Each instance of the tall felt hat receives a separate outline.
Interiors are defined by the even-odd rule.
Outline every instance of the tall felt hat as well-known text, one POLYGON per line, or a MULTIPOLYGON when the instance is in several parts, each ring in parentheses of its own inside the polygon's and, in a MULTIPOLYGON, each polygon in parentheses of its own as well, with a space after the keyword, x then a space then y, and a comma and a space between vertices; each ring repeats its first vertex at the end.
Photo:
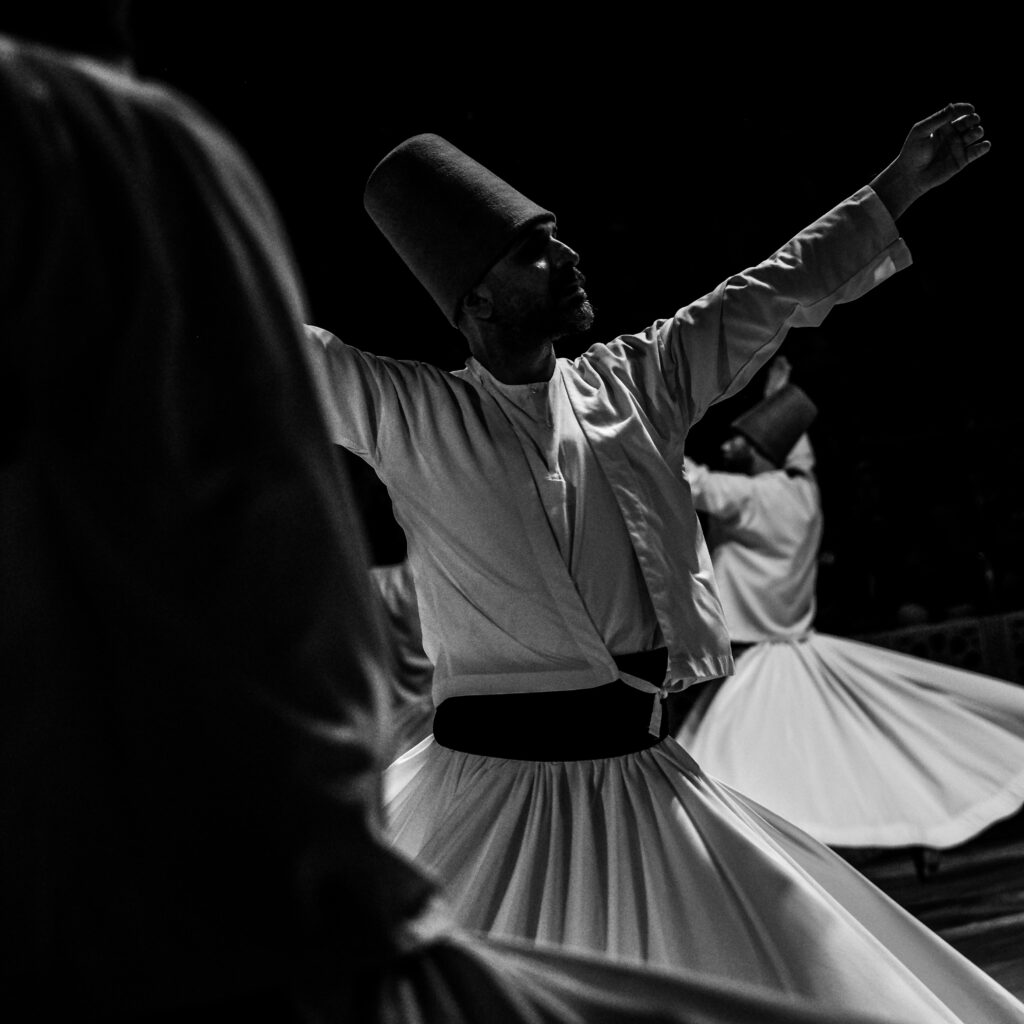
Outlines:
POLYGON ((801 435, 805 433, 817 415, 817 408, 803 390, 792 384, 787 384, 744 413, 731 423, 732 429, 743 436, 776 466, 782 466, 787 456, 801 435))
POLYGON ((452 323, 456 321, 460 303, 523 230, 542 221, 554 220, 554 215, 536 204, 446 140, 434 134, 421 134, 403 141, 382 159, 369 176, 364 195, 365 209, 394 248, 452 323))

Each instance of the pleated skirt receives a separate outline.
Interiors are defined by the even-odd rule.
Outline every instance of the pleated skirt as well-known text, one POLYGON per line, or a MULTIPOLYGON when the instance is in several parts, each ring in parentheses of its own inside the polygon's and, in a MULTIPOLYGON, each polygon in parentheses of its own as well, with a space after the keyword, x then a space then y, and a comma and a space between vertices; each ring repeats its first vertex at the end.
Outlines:
POLYGON ((697 975, 616 964, 596 956, 571 953, 514 940, 487 939, 456 931, 416 945, 369 984, 357 987, 355 1000, 340 1013, 316 1013, 311 1020, 334 1024, 347 1019, 365 1024, 897 1024, 892 1018, 879 1016, 869 1010, 829 1011, 808 1001, 697 975))
POLYGON ((945 848, 964 842, 998 820, 1015 813, 1024 803, 1024 687, 846 639, 814 633, 799 642, 764 642, 747 650, 737 661, 735 674, 720 684, 712 699, 699 698, 677 737, 705 771, 771 809, 828 845, 890 847, 914 845, 945 848))
POLYGON ((811 1000, 830 1012, 870 1011, 906 1022, 1024 1022, 1024 1005, 885 896, 837 855, 785 820, 704 773, 671 737, 640 753, 590 761, 532 762, 473 755, 446 749, 428 738, 394 762, 384 776, 389 826, 394 845, 440 877, 458 922, 469 929, 680 971, 811 1000))
MULTIPOLYGON (((827 1012, 807 1001, 698 976, 614 963, 605 958, 571 953, 510 940, 488 939, 451 926, 429 935, 417 934, 420 920, 404 924, 396 936, 399 947, 375 963, 317 957, 319 967, 289 981, 223 996, 212 1001, 178 1003, 169 992, 153 994, 158 1006, 110 1014, 69 999, 58 1008, 41 1002, 38 984, 23 1000, 12 1000, 10 990, 4 990, 4 1021, 16 1024, 190 1024, 899 1024, 867 1011, 827 1012)), ((63 978, 46 980, 59 988, 63 978)), ((429 907, 425 916, 436 916, 429 907)))

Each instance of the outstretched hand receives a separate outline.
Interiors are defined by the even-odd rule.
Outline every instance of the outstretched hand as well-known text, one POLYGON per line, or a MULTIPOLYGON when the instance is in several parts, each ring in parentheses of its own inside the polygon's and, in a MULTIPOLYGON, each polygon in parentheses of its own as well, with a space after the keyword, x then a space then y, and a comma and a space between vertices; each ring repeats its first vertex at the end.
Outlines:
POLYGON ((974 160, 988 152, 992 143, 983 140, 984 132, 979 116, 969 103, 954 103, 913 126, 903 145, 899 159, 904 162, 910 174, 918 180, 922 193, 948 180, 974 160))
POLYGON ((951 103, 941 110, 917 123, 911 128, 896 159, 870 183, 872 187, 886 205, 894 218, 898 217, 912 202, 931 189, 949 180, 969 164, 989 151, 991 143, 985 140, 980 118, 970 103, 951 103))

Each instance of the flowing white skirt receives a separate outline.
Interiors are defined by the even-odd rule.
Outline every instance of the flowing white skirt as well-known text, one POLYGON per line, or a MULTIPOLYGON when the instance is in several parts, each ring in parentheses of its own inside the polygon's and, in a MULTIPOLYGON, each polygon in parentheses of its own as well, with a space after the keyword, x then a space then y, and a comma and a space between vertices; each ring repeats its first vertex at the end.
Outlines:
POLYGON ((397 760, 385 773, 386 802, 394 845, 440 876, 459 923, 471 929, 690 972, 811 999, 832 1010, 868 1010, 906 1022, 1024 1022, 1024 1005, 885 896, 838 856, 782 819, 710 777, 670 738, 641 753, 591 761, 537 762, 492 758, 452 751, 428 738, 397 760))
POLYGON ((357 1020, 363 1024, 745 1024, 897 1024, 892 1017, 877 1016, 865 1007, 855 1011, 828 1011, 807 1001, 700 976, 613 963, 606 958, 571 953, 506 939, 486 939, 446 928, 444 933, 416 943, 373 978, 368 991, 356 991, 356 999, 339 1014, 329 1005, 310 1019, 336 1023, 340 1020, 357 1020))
POLYGON ((776 812, 825 843, 837 846, 927 846, 941 848, 961 843, 1024 805, 1024 687, 846 639, 815 633, 797 642, 765 642, 748 649, 737 661, 735 675, 721 683, 710 702, 701 696, 677 736, 705 771, 776 812))

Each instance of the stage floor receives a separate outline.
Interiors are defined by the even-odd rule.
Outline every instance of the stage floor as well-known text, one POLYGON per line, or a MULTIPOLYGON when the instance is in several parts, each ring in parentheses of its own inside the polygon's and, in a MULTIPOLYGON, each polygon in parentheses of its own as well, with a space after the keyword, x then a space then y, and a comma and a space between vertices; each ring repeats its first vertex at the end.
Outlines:
POLYGON ((961 846, 939 852, 921 875, 912 850, 842 850, 838 851, 891 897, 1024 1001, 1024 811, 961 846))

